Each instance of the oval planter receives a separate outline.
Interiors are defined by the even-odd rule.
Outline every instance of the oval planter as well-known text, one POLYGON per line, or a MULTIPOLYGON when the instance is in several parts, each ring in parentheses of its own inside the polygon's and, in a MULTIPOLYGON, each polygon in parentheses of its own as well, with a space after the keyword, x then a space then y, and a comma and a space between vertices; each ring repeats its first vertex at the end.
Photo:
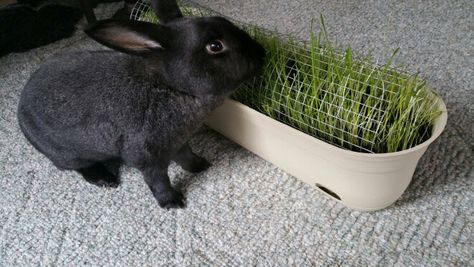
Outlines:
POLYGON ((290 174, 313 187, 318 189, 350 208, 365 211, 370 211, 382 209, 394 203, 403 193, 410 183, 418 162, 430 144, 442 133, 447 121, 446 106, 440 98, 439 102, 440 108, 443 112, 438 118, 433 128, 432 136, 424 142, 408 150, 390 153, 373 154, 349 151, 332 145, 301 132, 254 110, 236 101, 228 99, 209 116, 206 124, 230 139, 264 159, 274 164, 290 174))

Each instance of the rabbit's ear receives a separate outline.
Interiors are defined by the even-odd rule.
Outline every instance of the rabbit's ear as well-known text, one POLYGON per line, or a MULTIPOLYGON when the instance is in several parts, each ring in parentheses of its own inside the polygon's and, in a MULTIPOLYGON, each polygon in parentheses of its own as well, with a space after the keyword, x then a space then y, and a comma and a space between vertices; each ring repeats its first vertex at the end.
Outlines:
POLYGON ((152 0, 151 3, 153 10, 159 19, 162 24, 164 24, 168 22, 177 18, 183 17, 183 16, 177 4, 176 0, 152 0))
POLYGON ((169 30, 163 26, 145 22, 133 21, 102 20, 84 29, 85 33, 98 42, 113 49, 124 52, 134 54, 140 54, 163 49, 164 40, 170 40, 170 35, 169 30))

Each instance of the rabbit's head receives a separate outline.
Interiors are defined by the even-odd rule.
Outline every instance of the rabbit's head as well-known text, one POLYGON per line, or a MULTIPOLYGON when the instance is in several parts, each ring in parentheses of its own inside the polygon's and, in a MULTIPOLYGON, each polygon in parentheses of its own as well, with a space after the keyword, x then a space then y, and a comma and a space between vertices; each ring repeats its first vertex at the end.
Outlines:
POLYGON ((223 17, 213 17, 191 18, 183 17, 177 5, 175 0, 163 0, 161 1, 152 1, 152 7, 162 24, 157 24, 135 21, 118 21, 110 20, 100 21, 86 29, 86 33, 97 41, 116 50, 130 54, 139 55, 148 72, 160 79, 167 85, 173 88, 195 96, 208 95, 219 95, 231 93, 238 85, 258 72, 263 63, 266 50, 245 32, 234 25, 223 17))

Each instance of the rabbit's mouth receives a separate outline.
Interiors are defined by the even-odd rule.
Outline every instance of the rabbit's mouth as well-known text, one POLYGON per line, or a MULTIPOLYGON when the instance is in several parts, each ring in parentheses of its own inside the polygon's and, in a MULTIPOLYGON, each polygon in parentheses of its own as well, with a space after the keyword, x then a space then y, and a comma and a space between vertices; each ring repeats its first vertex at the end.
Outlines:
POLYGON ((253 58, 251 59, 256 61, 257 68, 258 67, 259 68, 264 64, 266 56, 266 51, 260 44, 255 41, 254 40, 254 45, 248 48, 247 52, 248 50, 250 53, 250 57, 253 58))
POLYGON ((249 63, 249 78, 256 76, 258 76, 263 72, 263 68, 266 61, 265 53, 257 55, 255 58, 253 58, 252 62, 249 63))

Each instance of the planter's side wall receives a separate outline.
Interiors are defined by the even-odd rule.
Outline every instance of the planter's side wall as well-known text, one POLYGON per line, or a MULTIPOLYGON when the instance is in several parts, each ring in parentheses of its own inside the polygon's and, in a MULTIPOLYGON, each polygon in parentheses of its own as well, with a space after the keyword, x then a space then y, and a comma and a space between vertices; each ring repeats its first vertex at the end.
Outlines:
POLYGON ((207 125, 254 153, 279 167, 315 188, 321 186, 335 193, 346 206, 361 210, 375 210, 383 208, 395 202, 402 194, 409 184, 419 159, 426 149, 421 149, 406 155, 387 158, 377 158, 369 159, 346 154, 328 144, 316 139, 268 117, 233 100, 227 100, 225 104, 215 110, 208 119, 207 125))

